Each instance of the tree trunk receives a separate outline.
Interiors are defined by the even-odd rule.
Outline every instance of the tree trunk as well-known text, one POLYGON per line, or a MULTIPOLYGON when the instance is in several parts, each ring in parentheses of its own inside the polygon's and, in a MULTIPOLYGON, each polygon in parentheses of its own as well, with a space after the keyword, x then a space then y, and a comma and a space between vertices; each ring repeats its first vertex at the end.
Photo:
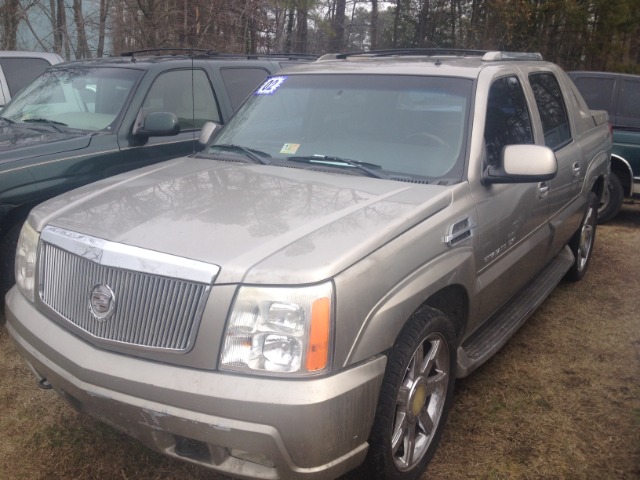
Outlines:
POLYGON ((96 57, 101 58, 104 54, 105 35, 106 27, 106 21, 109 8, 109 0, 100 0, 99 14, 98 37, 98 42, 96 54, 96 57))
POLYGON ((332 24, 332 36, 329 50, 334 53, 340 52, 344 47, 344 28, 345 20, 346 0, 336 0, 336 6, 335 15, 332 24))
POLYGON ((371 0, 371 14, 370 37, 370 46, 371 50, 377 49, 378 43, 378 0, 371 0))
POLYGON ((0 16, 2 19, 2 25, 3 29, 2 36, 2 49, 9 50, 17 50, 17 31, 20 18, 19 11, 19 0, 5 0, 4 5, 0 7, 0 16))
POLYGON ((76 58, 80 59, 92 57, 88 46, 82 9, 82 0, 73 0, 73 4, 74 20, 76 25, 77 35, 77 43, 76 58))

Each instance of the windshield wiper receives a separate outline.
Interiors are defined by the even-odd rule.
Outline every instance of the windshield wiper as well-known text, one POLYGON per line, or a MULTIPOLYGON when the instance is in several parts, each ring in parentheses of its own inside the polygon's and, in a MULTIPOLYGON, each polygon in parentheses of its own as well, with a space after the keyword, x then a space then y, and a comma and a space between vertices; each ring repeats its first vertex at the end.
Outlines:
POLYGON ((262 164, 267 165, 272 164, 268 157, 270 156, 264 152, 254 149, 237 145, 231 144, 213 144, 208 148, 211 149, 218 148, 236 153, 239 153, 247 157, 253 161, 262 164))
POLYGON ((12 120, 6 117, 0 117, 0 119, 8 124, 14 124, 16 123, 12 120))
POLYGON ((23 123, 34 123, 45 124, 52 127, 59 132, 63 131, 57 126, 62 126, 67 127, 68 125, 64 123, 44 118, 27 118, 22 120, 23 123))
POLYGON ((374 164, 335 156, 321 155, 313 155, 311 156, 298 156, 288 157, 287 160, 296 162, 312 164, 317 163, 332 166, 345 166, 353 167, 373 177, 381 179, 390 179, 389 176, 381 171, 382 166, 374 164))

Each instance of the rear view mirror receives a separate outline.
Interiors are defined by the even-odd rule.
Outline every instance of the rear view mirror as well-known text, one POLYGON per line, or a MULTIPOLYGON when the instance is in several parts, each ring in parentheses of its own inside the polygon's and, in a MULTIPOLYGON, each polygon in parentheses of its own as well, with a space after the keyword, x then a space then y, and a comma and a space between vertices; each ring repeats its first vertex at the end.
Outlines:
POLYGON ((180 131, 180 127, 178 119, 175 114, 168 112, 151 112, 146 114, 143 120, 139 119, 143 112, 141 112, 138 119, 136 120, 133 131, 133 135, 141 137, 162 136, 169 136, 178 134, 180 131))
POLYGON ((487 184, 496 183, 531 183, 549 180, 555 177, 557 173, 557 160, 553 151, 547 147, 535 145, 508 145, 503 150, 501 166, 489 166, 485 171, 483 175, 483 183, 487 184))

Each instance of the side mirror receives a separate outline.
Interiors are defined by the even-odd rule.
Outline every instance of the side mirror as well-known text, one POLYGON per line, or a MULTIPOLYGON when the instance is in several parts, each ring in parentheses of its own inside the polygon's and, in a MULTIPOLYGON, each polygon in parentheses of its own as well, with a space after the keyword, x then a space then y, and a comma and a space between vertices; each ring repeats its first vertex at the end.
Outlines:
POLYGON ((222 125, 216 122, 209 121, 204 124, 201 130, 198 141, 200 145, 205 146, 209 143, 209 141, 217 135, 221 129, 222 125))
POLYGON ((142 118, 143 113, 141 111, 134 125, 133 131, 133 135, 140 137, 163 136, 170 136, 178 134, 180 131, 180 127, 178 119, 175 114, 168 112, 152 112, 148 113, 142 118))
POLYGON ((502 166, 490 166, 486 168, 483 174, 483 183, 487 184, 500 183, 531 183, 549 180, 555 177, 557 173, 557 160, 553 151, 547 147, 535 145, 509 145, 504 148, 502 158, 502 166))

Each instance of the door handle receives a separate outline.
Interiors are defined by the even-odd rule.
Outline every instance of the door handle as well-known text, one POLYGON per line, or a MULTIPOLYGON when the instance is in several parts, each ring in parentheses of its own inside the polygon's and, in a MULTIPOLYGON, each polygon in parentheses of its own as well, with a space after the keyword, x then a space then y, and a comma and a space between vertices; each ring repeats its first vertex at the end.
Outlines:
POLYGON ((580 175, 581 167, 580 169, 580 164, 579 162, 575 162, 572 166, 574 178, 580 175))
POLYGON ((538 196, 540 199, 544 198, 549 194, 550 190, 550 185, 546 182, 540 182, 538 185, 538 196))

